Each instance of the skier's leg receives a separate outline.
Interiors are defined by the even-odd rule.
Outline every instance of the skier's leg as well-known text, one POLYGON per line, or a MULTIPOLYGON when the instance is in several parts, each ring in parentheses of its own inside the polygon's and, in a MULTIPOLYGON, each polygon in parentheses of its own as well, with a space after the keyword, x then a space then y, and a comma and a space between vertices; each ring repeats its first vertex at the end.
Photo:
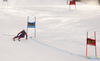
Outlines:
POLYGON ((15 38, 17 38, 17 37, 16 35, 13 39, 15 42, 15 38))
POLYGON ((24 38, 24 35, 20 35, 18 38, 19 42, 20 40, 20 38, 24 38))
POLYGON ((22 37, 18 37, 19 42, 20 40, 20 38, 22 37))

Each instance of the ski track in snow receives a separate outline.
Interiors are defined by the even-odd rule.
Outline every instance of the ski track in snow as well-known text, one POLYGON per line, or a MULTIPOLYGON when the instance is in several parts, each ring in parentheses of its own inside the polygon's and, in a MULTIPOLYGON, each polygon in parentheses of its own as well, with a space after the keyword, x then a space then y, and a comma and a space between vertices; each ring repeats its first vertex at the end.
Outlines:
MULTIPOLYGON (((100 48, 99 50, 100 42, 100 32, 99 28, 100 18, 100 8, 99 6, 77 5, 77 9, 76 10, 72 9, 73 10, 68 10, 68 5, 53 5, 55 6, 35 7, 14 7, 10 8, 10 7, 1 8, 0 13, 1 18, 0 19, 1 32, 0 37, 1 41, 0 48, 1 57, 0 55, 0 61, 7 61, 8 58, 11 61, 19 61, 21 58, 21 61, 67 61, 74 61, 74 59, 76 59, 80 61, 82 61, 86 59, 85 54, 85 34, 88 30, 90 32, 89 35, 94 35, 90 33, 95 30, 96 32, 97 30, 97 41, 98 53, 98 57, 100 57, 100 48), (21 42, 18 41, 12 42, 12 39, 16 33, 21 30, 21 29, 26 28, 27 17, 28 15, 33 22, 34 16, 38 17, 37 18, 37 33, 38 37, 39 38, 35 39, 32 37, 29 38, 32 40, 27 40, 27 41, 23 39, 22 40, 21 42), (60 56, 56 56, 60 54, 62 55, 60 56), (43 49, 42 53, 40 50, 42 50, 43 49), (61 52, 58 52, 59 49, 61 52), (66 53, 68 53, 66 56, 65 52, 66 53), (63 52, 65 53, 63 54, 62 52, 63 52), (77 58, 74 58, 75 56, 77 58), (36 43, 33 42, 35 41, 36 43), (40 46, 43 45, 45 46, 40 46), (44 48, 47 47, 46 49, 44 48), (57 50, 57 51, 53 51, 56 50, 57 50), (55 54, 54 56, 52 55, 55 54), (70 57, 68 56, 71 55, 70 57), (49 59, 44 59, 47 58, 49 59), (74 57, 72 57, 73 55, 74 57), (5 58, 6 56, 6 60, 5 58), (73 47, 74 46, 76 47, 73 47), (49 47, 51 48, 48 48, 49 47), (70 60, 67 60, 68 59, 70 60)), ((93 53, 92 48, 90 48, 90 55, 88 55, 88 59, 93 60, 100 60, 100 58, 91 58, 95 56, 91 53, 93 53)), ((33 33, 33 29, 30 33, 32 35, 33 33)), ((93 39, 93 36, 89 36, 92 37, 93 39)), ((21 0, 23 1, 25 0, 21 0)), ((61 3, 60 1, 59 3, 61 3)), ((88 61, 87 59, 86 61, 88 61)), ((30 1, 31 3, 31 0, 30 1)))
MULTIPOLYGON (((52 46, 46 44, 38 41, 32 37, 29 38, 36 42, 40 44, 44 45, 48 47, 56 49, 66 53, 68 53, 72 55, 79 56, 85 58, 86 58, 86 56, 74 54, 74 53, 63 50, 52 46)), ((95 58, 87 57, 87 59, 95 60, 99 60, 100 58, 95 58)))

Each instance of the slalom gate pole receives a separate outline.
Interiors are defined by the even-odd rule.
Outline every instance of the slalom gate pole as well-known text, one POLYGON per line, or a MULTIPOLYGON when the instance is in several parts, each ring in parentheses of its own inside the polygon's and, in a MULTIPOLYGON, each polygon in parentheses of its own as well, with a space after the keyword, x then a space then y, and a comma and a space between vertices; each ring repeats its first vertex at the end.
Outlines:
MULTIPOLYGON (((86 59, 87 57, 87 40, 86 41, 86 59)), ((87 37, 88 39, 88 31, 87 33, 87 37)))
MULTIPOLYGON (((97 49, 95 45, 95 58, 97 58, 97 49)), ((94 36, 96 42, 96 31, 94 31, 94 36)), ((95 44, 96 46, 96 43, 95 44)))
POLYGON ((95 46, 95 58, 97 58, 97 54, 96 41, 96 32, 94 30, 94 39, 88 38, 88 31, 87 34, 86 47, 86 59, 87 57, 87 48, 88 50, 87 45, 89 45, 95 46))
POLYGON ((68 0, 67 0, 67 4, 68 4, 68 0))
POLYGON ((35 25, 34 34, 34 38, 36 38, 36 16, 35 18, 35 25))
POLYGON ((27 18, 27 35, 28 33, 28 28, 29 16, 27 18))

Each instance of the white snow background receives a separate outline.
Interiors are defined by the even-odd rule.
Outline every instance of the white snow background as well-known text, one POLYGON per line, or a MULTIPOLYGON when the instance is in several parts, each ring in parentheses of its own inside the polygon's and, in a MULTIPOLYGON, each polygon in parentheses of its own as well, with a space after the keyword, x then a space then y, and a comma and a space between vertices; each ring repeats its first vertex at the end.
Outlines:
POLYGON ((0 3, 0 61, 100 61, 100 6, 96 5, 88 5, 78 2, 77 3, 76 9, 75 11, 74 6, 71 6, 71 10, 69 10, 69 5, 67 5, 65 0, 24 0, 9 0, 8 5, 8 7, 6 2, 2 3, 0 3), (29 15, 30 21, 34 21, 34 17, 36 16, 36 38, 34 38, 34 29, 29 29, 28 37, 28 41, 24 38, 19 41, 16 38, 16 41, 13 41, 13 37, 17 35, 17 33, 24 29, 26 30, 27 26, 27 18, 29 15), (93 46, 88 46, 88 57, 86 60, 86 44, 87 30, 89 33, 89 38, 94 38, 94 31, 96 31, 97 51, 97 59, 95 59, 95 47, 93 46))

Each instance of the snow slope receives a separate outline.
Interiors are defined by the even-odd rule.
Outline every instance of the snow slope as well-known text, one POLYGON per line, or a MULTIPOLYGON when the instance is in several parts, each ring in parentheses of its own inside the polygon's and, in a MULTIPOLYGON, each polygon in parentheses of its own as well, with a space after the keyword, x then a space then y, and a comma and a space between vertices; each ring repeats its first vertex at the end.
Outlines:
POLYGON ((100 6, 98 6, 92 5, 94 6, 86 5, 80 5, 80 3, 79 3, 76 10, 75 11, 73 6, 72 10, 67 9, 69 8, 68 5, 55 5, 32 7, 9 7, 0 7, 0 30, 1 28, 0 35, 0 56, 0 61, 67 61, 65 60, 70 61, 100 61, 100 52, 99 54, 100 49, 99 44, 100 46, 100 37, 99 39, 100 33, 100 28, 99 30, 100 23, 99 25, 100 19, 100 6), (22 38, 20 42, 16 40, 17 41, 13 41, 12 39, 17 33, 23 29, 26 29, 27 23, 27 16, 31 16, 30 17, 31 22, 33 20, 34 22, 34 18, 36 15, 37 21, 37 37, 35 38, 33 38, 34 33, 33 29, 29 29, 30 33, 29 31, 28 37, 29 36, 28 40, 23 39, 22 38), (95 37, 93 35, 94 30, 95 31, 97 32, 97 50, 98 54, 97 59, 95 59, 94 48, 93 46, 87 46, 89 47, 88 52, 88 59, 85 58, 86 50, 86 34, 88 30, 89 32, 89 37, 91 38, 95 37), (31 36, 33 37, 30 37, 31 36))
MULTIPOLYGON (((35 6, 39 6, 52 5, 62 5, 66 4, 66 0, 8 0, 8 4, 11 8, 11 6, 16 7, 14 6, 19 7, 30 7, 31 5, 31 7, 35 6)), ((3 3, 3 5, 6 5, 6 2, 2 3, 2 0, 0 0, 0 4, 1 2, 0 7, 3 3)))

